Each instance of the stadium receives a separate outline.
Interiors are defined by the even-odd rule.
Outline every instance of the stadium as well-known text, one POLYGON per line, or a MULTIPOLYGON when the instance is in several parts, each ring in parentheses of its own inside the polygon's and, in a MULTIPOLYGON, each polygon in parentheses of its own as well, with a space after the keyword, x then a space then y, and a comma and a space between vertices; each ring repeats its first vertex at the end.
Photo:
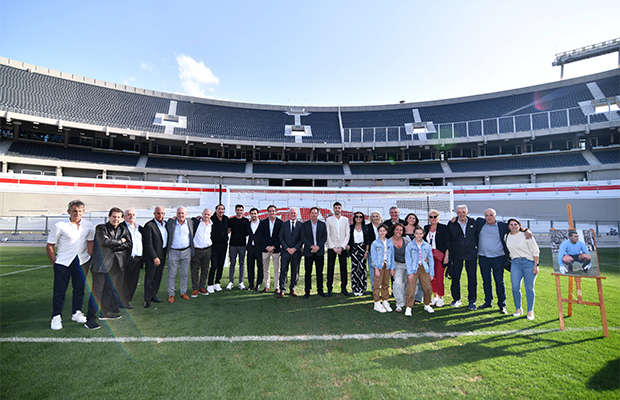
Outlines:
MULTIPOLYGON (((367 331, 363 324, 379 326, 369 307, 370 300, 339 299, 330 305, 313 298, 310 304, 292 299, 284 308, 272 298, 260 311, 246 309, 251 295, 233 292, 212 301, 204 323, 187 324, 188 317, 206 312, 194 303, 182 313, 162 306, 157 321, 139 309, 116 327, 111 322, 96 339, 83 339, 84 332, 69 328, 66 338, 47 340, 51 271, 43 272, 32 281, 46 288, 41 298, 19 301, 19 307, 9 306, 10 299, 28 290, 18 278, 24 254, 4 246, 2 285, 2 397, 64 397, 62 386, 47 377, 29 389, 23 374, 54 374, 34 361, 42 356, 62 381, 78 374, 57 344, 66 341, 76 356, 85 358, 84 343, 98 343, 90 349, 100 359, 105 383, 90 382, 86 392, 73 385, 67 398, 89 396, 179 397, 178 389, 196 398, 206 395, 198 388, 187 388, 193 380, 214 379, 213 396, 239 398, 243 389, 253 398, 288 397, 277 388, 283 385, 293 398, 354 398, 413 397, 411 377, 421 372, 421 385, 431 387, 438 375, 447 381, 439 391, 420 392, 420 397, 444 395, 490 397, 534 397, 571 397, 564 374, 583 375, 574 392, 576 398, 604 398, 618 395, 618 292, 617 250, 620 222, 620 69, 506 91, 434 101, 365 106, 312 107, 241 103, 148 90, 0 57, 0 160, 0 231, 3 242, 43 243, 51 226, 66 215, 66 204, 75 197, 86 201, 88 218, 102 224, 110 206, 137 209, 141 225, 150 219, 153 208, 162 204, 170 216, 178 205, 187 206, 192 215, 222 202, 231 214, 236 203, 259 208, 264 219, 267 205, 275 204, 284 220, 289 207, 300 207, 305 221, 310 206, 319 205, 323 219, 329 216, 332 202, 340 199, 347 213, 379 211, 385 219, 391 206, 417 213, 424 226, 429 208, 438 208, 443 223, 453 216, 455 204, 468 204, 471 216, 481 216, 488 206, 497 209, 500 221, 514 216, 526 224, 544 246, 550 228, 568 228, 566 205, 572 204, 574 223, 580 229, 594 229, 603 254, 602 270, 611 276, 605 287, 612 337, 601 345, 598 310, 578 310, 582 318, 570 321, 570 333, 558 332, 556 299, 551 276, 541 277, 540 324, 509 323, 487 313, 478 318, 444 309, 434 321, 418 312, 414 329, 400 321, 393 326, 367 331), (520 383, 536 374, 537 358, 547 365, 562 364, 533 393, 520 383), (154 374, 170 374, 170 378, 137 389, 121 379, 121 374, 148 383, 154 374), (565 372, 575 364, 563 360, 566 353, 593 364, 585 371, 565 372), (36 324, 21 323, 21 309, 36 303, 36 324), (375 366, 400 377, 393 388, 382 387, 383 372, 372 371, 375 366), (495 375, 496 361, 518 370, 508 380, 495 375), (312 382, 307 386, 287 382, 308 370, 312 382), (285 331, 261 323, 271 319, 290 324, 285 331), (157 323, 165 320, 180 329, 174 333, 157 323), (230 314, 249 321, 246 326, 231 322, 230 314), (196 351, 211 355, 207 361, 195 356, 196 351), (234 353, 234 363, 218 354, 234 353), (335 307, 347 311, 342 321, 335 307), (337 366, 322 372, 322 364, 337 366), (358 368, 360 359, 370 367, 358 368), (274 370, 259 367, 267 362, 274 370)), ((33 250, 26 265, 46 263, 44 254, 33 250)), ((550 266, 550 254, 540 260, 550 266)))

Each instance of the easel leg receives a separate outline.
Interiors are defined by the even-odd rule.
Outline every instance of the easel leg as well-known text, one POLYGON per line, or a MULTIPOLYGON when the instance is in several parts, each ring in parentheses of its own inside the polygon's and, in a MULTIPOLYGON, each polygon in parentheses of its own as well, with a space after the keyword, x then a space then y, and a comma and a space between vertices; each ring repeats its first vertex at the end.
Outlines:
MULTIPOLYGON (((565 325, 563 311, 563 303, 562 299, 560 281, 560 277, 559 275, 555 275, 556 281, 556 287, 558 304, 559 314, 560 328, 563 332, 565 329, 565 325)), ((570 304, 569 302, 569 306, 570 308, 570 304)))
POLYGON ((604 299, 602 287, 602 281, 601 279, 597 279, 597 285, 599 297, 599 301, 602 321, 604 333, 605 338, 609 338, 608 323, 607 325, 606 312, 604 303, 604 299))
MULTIPOLYGON (((573 299, 573 276, 569 276, 568 293, 568 299, 571 300, 573 299)), ((566 316, 571 317, 572 315, 572 304, 570 301, 568 304, 568 315, 566 316)))

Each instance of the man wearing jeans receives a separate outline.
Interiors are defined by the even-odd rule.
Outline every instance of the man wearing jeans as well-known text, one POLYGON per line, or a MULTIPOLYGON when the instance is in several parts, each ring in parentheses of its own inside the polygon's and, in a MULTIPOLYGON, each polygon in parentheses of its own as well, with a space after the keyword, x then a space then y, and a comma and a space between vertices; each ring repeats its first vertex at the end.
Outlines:
POLYGON ((244 210, 244 206, 239 204, 235 206, 235 215, 228 220, 228 227, 231 233, 230 237, 229 252, 230 267, 229 268, 229 282, 226 289, 231 291, 234 286, 234 280, 236 261, 237 257, 239 260, 239 289, 244 291, 245 287, 243 282, 244 278, 245 264, 246 242, 248 234, 249 224, 249 220, 243 216, 244 210))
POLYGON ((482 278, 485 297, 485 303, 477 308, 482 309, 492 307, 493 296, 492 279, 495 283, 497 296, 497 304, 502 314, 507 314, 506 305, 505 301, 506 297, 503 265, 505 254, 504 250, 505 246, 504 241, 504 237, 508 231, 507 223, 496 221, 496 211, 490 207, 484 211, 484 218, 480 218, 476 219, 478 235, 478 252, 480 269, 482 278))
POLYGON ((70 279, 73 287, 72 310, 72 321, 85 324, 86 318, 81 310, 83 304, 85 280, 93 249, 94 235, 94 226, 90 221, 82 220, 85 204, 79 200, 73 200, 68 205, 67 211, 70 217, 69 219, 56 223, 51 230, 47 240, 46 251, 54 269, 53 306, 51 329, 56 330, 62 329, 61 313, 64 305, 65 295, 70 279), (56 254, 54 250, 55 245, 58 249, 56 254))

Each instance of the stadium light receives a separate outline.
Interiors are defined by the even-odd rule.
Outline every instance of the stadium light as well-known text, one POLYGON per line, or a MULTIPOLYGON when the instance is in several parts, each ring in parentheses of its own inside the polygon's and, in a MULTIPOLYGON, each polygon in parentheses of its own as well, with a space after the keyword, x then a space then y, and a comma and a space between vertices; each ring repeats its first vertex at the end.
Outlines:
POLYGON ((620 67, 620 38, 613 39, 603 42, 556 54, 556 59, 552 62, 552 66, 561 66, 561 80, 563 76, 564 65, 570 63, 579 61, 607 54, 615 52, 619 52, 619 60, 618 64, 620 67))

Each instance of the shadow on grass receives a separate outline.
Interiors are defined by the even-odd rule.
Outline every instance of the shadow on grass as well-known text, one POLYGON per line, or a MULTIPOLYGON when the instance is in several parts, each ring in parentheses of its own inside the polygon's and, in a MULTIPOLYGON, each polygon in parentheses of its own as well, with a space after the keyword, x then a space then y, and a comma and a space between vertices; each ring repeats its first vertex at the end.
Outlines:
POLYGON ((589 389, 600 391, 620 389, 620 357, 610 361, 593 376, 590 379, 587 384, 589 389))

